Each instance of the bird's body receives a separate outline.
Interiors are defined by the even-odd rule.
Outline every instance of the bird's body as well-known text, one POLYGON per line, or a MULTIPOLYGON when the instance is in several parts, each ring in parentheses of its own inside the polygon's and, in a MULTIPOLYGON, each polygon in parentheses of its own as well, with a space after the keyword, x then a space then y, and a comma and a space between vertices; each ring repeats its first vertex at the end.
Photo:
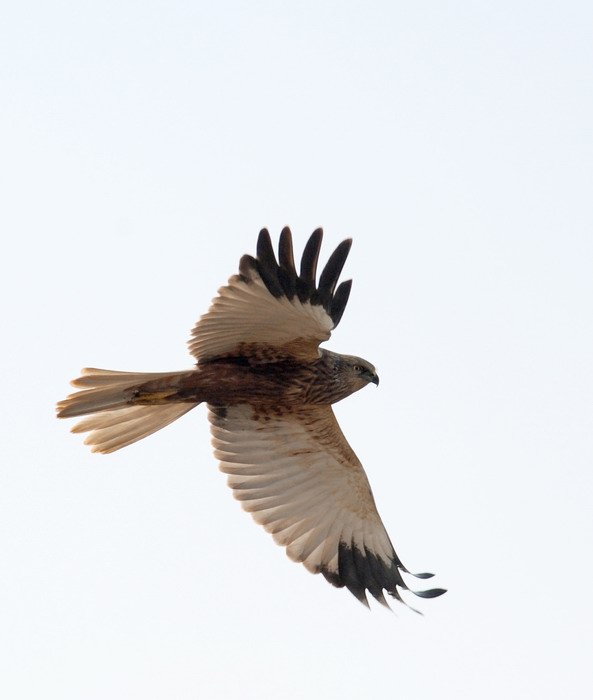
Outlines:
MULTIPOLYGON (((76 432, 89 432, 86 442, 97 452, 113 452, 158 430, 201 403, 208 403, 215 452, 234 492, 246 510, 286 548, 288 555, 315 573, 322 573, 335 586, 345 586, 366 604, 365 590, 384 603, 383 588, 401 601, 397 587, 408 589, 400 573, 406 571, 395 553, 378 514, 365 472, 338 425, 330 406, 371 383, 379 384, 375 368, 364 359, 318 348, 339 321, 346 305, 351 282, 336 283, 352 243, 344 240, 332 255, 316 283, 316 269, 322 230, 314 231, 303 254, 299 276, 295 271, 290 230, 284 228, 280 240, 278 263, 275 258, 267 230, 260 233, 257 258, 242 256, 239 274, 232 277, 194 328, 189 346, 198 361, 194 369, 179 372, 141 373, 88 369, 72 384, 81 389, 57 405, 59 417, 87 416, 72 429, 76 432)), ((415 593, 427 598, 442 594, 442 588, 415 593)))
MULTIPOLYGON (((260 361, 249 355, 211 360, 200 363, 192 370, 162 374, 143 382, 135 381, 133 385, 116 394, 117 407, 127 406, 152 406, 176 403, 188 403, 196 405, 203 402, 218 406, 246 403, 267 406, 270 410, 276 407, 299 407, 309 405, 331 405, 345 398, 368 383, 366 377, 353 382, 350 377, 350 365, 352 361, 374 374, 374 370, 362 359, 322 350, 319 357, 310 362, 284 357, 279 357, 273 360, 260 361)), ((80 406, 74 398, 61 411, 60 417, 80 415, 80 406)), ((83 400, 89 398, 82 393, 79 398, 83 400)), ((86 370, 91 375, 93 370, 86 370)), ((77 381, 77 386, 84 385, 77 381)))

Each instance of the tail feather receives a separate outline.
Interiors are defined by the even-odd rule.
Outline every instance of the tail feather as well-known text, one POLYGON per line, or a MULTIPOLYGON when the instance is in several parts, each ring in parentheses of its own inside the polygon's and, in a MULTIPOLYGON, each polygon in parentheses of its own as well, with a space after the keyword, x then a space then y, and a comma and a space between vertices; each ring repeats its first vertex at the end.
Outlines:
MULTIPOLYGON (((86 368, 81 371, 82 376, 70 382, 75 387, 86 387, 83 391, 75 392, 57 404, 58 416, 62 418, 73 417, 120 408, 130 404, 130 395, 125 395, 126 390, 130 390, 139 385, 153 381, 171 379, 186 374, 185 372, 177 373, 145 373, 123 372, 90 368, 86 368)), ((169 393, 174 394, 175 388, 171 382, 169 393)))
POLYGON ((90 445, 93 452, 110 453, 131 444, 163 428, 195 407, 201 402, 176 402, 174 398, 177 392, 176 381, 188 373, 138 373, 93 369, 82 369, 82 376, 72 382, 73 386, 86 388, 69 396, 57 404, 58 418, 88 416, 73 427, 72 432, 90 432, 84 443, 90 445), (158 389, 148 397, 145 393, 142 398, 142 405, 134 405, 134 389, 148 382, 157 382, 158 389), (154 396, 154 403, 149 402, 154 396))
POLYGON ((156 379, 170 377, 172 372, 148 373, 109 370, 94 368, 83 368, 81 371, 81 376, 71 382, 72 386, 81 387, 88 387, 113 386, 120 384, 140 383, 156 379))
POLYGON ((85 432, 90 431, 84 443, 91 446, 92 452, 110 453, 127 446, 163 428, 194 408, 197 404, 175 403, 175 404, 151 406, 134 406, 96 415, 79 422, 73 427, 72 432, 85 432))

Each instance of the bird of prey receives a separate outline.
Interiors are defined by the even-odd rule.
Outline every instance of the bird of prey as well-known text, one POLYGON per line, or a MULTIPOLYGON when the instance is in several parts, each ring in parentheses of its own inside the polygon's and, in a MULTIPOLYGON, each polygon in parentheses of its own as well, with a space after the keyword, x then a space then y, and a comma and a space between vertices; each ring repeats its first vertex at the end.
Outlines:
MULTIPOLYGON (((291 559, 304 565, 311 573, 321 573, 335 587, 345 587, 368 607, 366 591, 387 606, 383 591, 403 603, 399 589, 409 589, 401 573, 410 573, 398 558, 380 517, 363 467, 342 433, 331 406, 371 383, 380 384, 374 366, 364 359, 319 348, 340 321, 350 293, 351 280, 337 283, 352 244, 349 238, 338 245, 318 278, 316 272, 323 232, 315 229, 305 246, 298 274, 295 267, 291 231, 285 227, 280 236, 277 260, 266 228, 259 233, 256 258, 246 254, 240 259, 239 274, 232 276, 194 327, 188 347, 197 362, 193 369, 179 372, 139 373, 86 368, 71 384, 80 390, 57 404, 59 418, 87 416, 73 427, 73 432, 88 432, 85 442, 96 452, 110 453, 150 435, 202 403, 208 404, 214 452, 237 500, 285 549, 291 559)), ((420 597, 433 598, 446 591, 438 588, 413 592, 420 597)), ((413 574, 419 578, 429 578, 433 574, 413 574)))

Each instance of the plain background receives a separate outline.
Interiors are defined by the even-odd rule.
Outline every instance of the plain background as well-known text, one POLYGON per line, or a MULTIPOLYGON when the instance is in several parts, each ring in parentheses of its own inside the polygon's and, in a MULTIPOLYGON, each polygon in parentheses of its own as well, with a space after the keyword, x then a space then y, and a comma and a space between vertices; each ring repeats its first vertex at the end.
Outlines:
POLYGON ((0 129, 2 356, 0 527, 0 694, 6 698, 112 699, 143 698, 590 698, 593 692, 592 517, 593 393, 593 7, 590 2, 179 2, 24 2, 4 6, 0 23, 1 89, 0 129), (110 456, 93 455, 53 412, 82 366, 154 371, 192 366, 184 344, 195 321, 266 225, 275 237, 289 223, 299 252, 314 227, 325 226, 324 260, 342 238, 355 239, 343 278, 354 277, 352 299, 329 348, 366 357, 377 366, 382 381, 336 407, 344 431, 367 469, 383 519, 404 562, 412 570, 434 570, 447 595, 431 602, 407 597, 424 612, 423 618, 394 603, 394 615, 375 604, 371 611, 293 563, 233 500, 213 459, 203 406, 152 438, 110 456))

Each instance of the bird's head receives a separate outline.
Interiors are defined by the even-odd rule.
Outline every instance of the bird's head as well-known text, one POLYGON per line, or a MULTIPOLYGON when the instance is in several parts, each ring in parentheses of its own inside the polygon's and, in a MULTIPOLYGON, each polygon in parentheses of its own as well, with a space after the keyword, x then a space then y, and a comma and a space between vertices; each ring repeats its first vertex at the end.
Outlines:
POLYGON ((342 354, 323 349, 321 351, 322 360, 330 374, 332 380, 327 388, 328 394, 325 398, 330 398, 329 403, 335 403, 358 391, 370 383, 379 384, 379 378, 375 368, 372 364, 360 357, 342 354))
POLYGON ((348 379, 354 391, 361 389, 369 383, 373 383, 378 386, 379 384, 379 378, 375 368, 372 364, 360 357, 346 355, 341 357, 344 362, 343 369, 347 374, 348 379))

